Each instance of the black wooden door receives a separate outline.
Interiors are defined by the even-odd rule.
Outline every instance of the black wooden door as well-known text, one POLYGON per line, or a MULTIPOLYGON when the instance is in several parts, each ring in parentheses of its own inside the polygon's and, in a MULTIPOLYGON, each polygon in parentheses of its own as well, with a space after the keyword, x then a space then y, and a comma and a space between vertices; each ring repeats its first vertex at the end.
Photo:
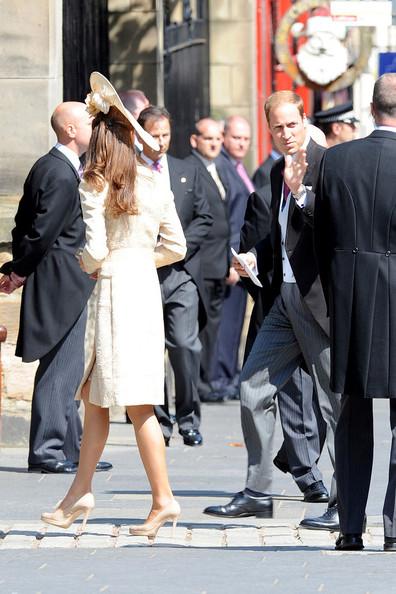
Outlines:
POLYGON ((197 0, 197 14, 193 19, 189 0, 183 0, 183 23, 170 23, 170 2, 164 2, 164 91, 165 105, 173 119, 171 153, 178 157, 185 157, 190 151, 189 137, 192 132, 195 121, 210 114, 209 82, 209 55, 208 32, 208 0, 197 0))
POLYGON ((96 70, 108 77, 108 58, 109 54, 107 0, 63 0, 63 97, 64 101, 72 100, 83 101, 89 91, 89 76, 92 71, 96 70))

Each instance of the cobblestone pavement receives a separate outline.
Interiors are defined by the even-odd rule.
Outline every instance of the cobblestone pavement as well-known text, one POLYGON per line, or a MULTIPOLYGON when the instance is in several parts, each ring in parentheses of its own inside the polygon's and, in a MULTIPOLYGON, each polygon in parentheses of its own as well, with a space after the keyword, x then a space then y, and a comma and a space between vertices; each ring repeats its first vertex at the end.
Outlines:
MULTIPOLYGON (((233 524, 208 523, 203 528, 200 524, 181 522, 173 534, 171 527, 165 526, 161 528, 153 546, 149 543, 147 538, 130 536, 128 531, 129 525, 91 521, 84 532, 80 534, 78 522, 65 531, 38 522, 0 523, 0 550, 11 549, 42 549, 59 548, 72 549, 89 548, 93 549, 154 546, 159 545, 172 547, 213 548, 227 548, 250 549, 266 547, 274 548, 291 547, 298 549, 315 547, 322 549, 324 554, 345 555, 333 549, 337 533, 299 529, 298 521, 264 520, 258 522, 249 518, 249 525, 240 526, 233 524)), ((383 531, 379 518, 368 518, 368 527, 364 537, 366 549, 359 554, 377 553, 382 551, 383 541, 383 531)))
MULTIPOLYGON (((65 492, 71 480, 69 476, 29 474, 26 470, 27 448, 0 448, 0 594, 48 594, 108 592, 120 594, 239 594, 244 591, 258 593, 304 594, 314 592, 360 594, 396 594, 395 555, 382 552, 383 536, 381 511, 387 477, 390 440, 386 402, 376 403, 376 445, 373 477, 368 506, 368 527, 364 537, 365 549, 361 552, 342 553, 334 550, 336 533, 298 529, 302 517, 323 513, 325 505, 304 504, 297 488, 289 476, 274 470, 274 519, 243 518, 232 521, 222 521, 202 513, 204 506, 226 502, 243 487, 246 468, 246 451, 242 443, 238 402, 203 406, 203 424, 204 446, 197 448, 185 447, 176 430, 167 453, 171 484, 183 511, 173 537, 170 524, 161 529, 153 546, 146 538, 129 536, 128 527, 144 520, 150 508, 150 494, 130 426, 125 424, 121 414, 115 417, 103 458, 114 464, 112 472, 96 474, 94 484, 96 506, 83 533, 79 534, 81 519, 64 531, 40 522, 40 513, 51 510, 65 492)), ((328 457, 324 451, 321 466, 326 484, 330 483, 331 471, 328 457)), ((277 427, 276 446, 280 444, 280 431, 277 427)))

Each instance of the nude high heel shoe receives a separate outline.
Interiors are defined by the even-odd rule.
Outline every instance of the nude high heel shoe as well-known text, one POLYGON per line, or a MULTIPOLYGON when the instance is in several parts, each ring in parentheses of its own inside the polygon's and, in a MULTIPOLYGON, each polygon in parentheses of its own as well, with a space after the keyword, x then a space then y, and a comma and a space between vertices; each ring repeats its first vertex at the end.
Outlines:
POLYGON ((174 500, 164 508, 150 521, 143 524, 130 527, 129 533, 134 536, 147 536, 152 545, 158 532, 162 525, 169 521, 173 522, 172 538, 173 536, 174 538, 176 525, 181 512, 180 506, 176 500, 174 500))
POLYGON ((80 516, 83 515, 83 522, 79 530, 80 534, 84 531, 86 523, 91 512, 94 508, 95 504, 93 493, 88 493, 76 500, 74 504, 64 509, 61 509, 58 504, 54 512, 46 512, 41 514, 41 520, 49 524, 65 529, 69 528, 74 521, 80 516))

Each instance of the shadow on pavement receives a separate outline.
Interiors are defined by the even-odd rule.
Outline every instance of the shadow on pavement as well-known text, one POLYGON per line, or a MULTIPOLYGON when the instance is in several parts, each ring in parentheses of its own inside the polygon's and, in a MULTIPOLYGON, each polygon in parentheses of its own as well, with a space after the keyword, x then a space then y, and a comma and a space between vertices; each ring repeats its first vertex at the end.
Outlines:
MULTIPOLYGON (((234 492, 218 491, 194 490, 173 490, 173 495, 176 497, 215 497, 230 498, 234 497, 235 493, 234 492)), ((145 495, 151 496, 151 491, 147 490, 109 490, 104 492, 105 494, 118 495, 145 495)))
POLYGON ((28 471, 27 468, 15 467, 0 466, 0 472, 20 473, 26 473, 27 475, 28 471))

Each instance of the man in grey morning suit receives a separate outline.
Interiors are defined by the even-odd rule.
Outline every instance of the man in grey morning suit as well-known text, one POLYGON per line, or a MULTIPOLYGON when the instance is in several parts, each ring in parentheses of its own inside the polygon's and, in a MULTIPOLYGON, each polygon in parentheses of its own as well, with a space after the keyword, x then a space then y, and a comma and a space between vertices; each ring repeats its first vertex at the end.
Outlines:
MULTIPOLYGON (((0 290, 9 293, 18 286, 24 285, 22 299, 19 331, 16 352, 25 362, 40 361, 36 374, 33 395, 28 464, 30 472, 59 473, 72 473, 77 471, 82 426, 74 397, 84 372, 84 339, 86 319, 86 304, 94 286, 94 281, 80 269, 75 253, 85 243, 85 230, 82 217, 78 187, 82 168, 79 158, 87 149, 91 134, 91 119, 83 103, 67 102, 59 105, 52 114, 51 123, 58 140, 56 146, 34 164, 26 180, 15 220, 16 225, 12 233, 12 246, 13 260, 4 264, 0 270, 6 275, 0 280, 0 290)), ((99 462, 96 470, 109 470, 112 464, 99 462)))
POLYGON ((395 216, 396 194, 396 73, 382 75, 375 83, 371 109, 376 128, 368 137, 332 147, 326 154, 321 167, 315 214, 315 242, 320 272, 329 308, 331 331, 331 386, 342 393, 342 409, 335 437, 340 527, 340 536, 336 543, 336 550, 358 550, 363 548, 362 534, 373 461, 373 398, 388 398, 390 406, 390 422, 392 437, 388 484, 383 508, 384 550, 396 552, 396 375, 395 371, 396 341, 395 281, 396 275, 396 223, 395 216))
MULTIPOLYGON (((316 387, 320 409, 327 426, 327 445, 334 469, 334 432, 340 409, 340 396, 333 393, 329 388, 330 361, 328 327, 325 304, 313 250, 313 215, 315 195, 312 190, 315 186, 320 162, 324 149, 308 138, 302 99, 291 91, 280 91, 270 96, 265 103, 266 116, 275 146, 284 156, 271 171, 272 211, 272 244, 274 252, 274 268, 272 286, 277 297, 262 325, 241 374, 241 412, 243 433, 248 453, 248 467, 246 487, 226 506, 211 506, 204 511, 208 514, 227 517, 268 516, 272 513, 271 487, 272 473, 272 450, 275 420, 275 395, 290 378, 295 369, 305 361, 316 387)), ((321 480, 311 483, 308 501, 312 501, 326 490, 321 480)), ((329 508, 335 508, 336 488, 333 477, 329 508)), ((250 253, 244 256, 249 265, 256 265, 256 258, 250 253)), ((237 267, 242 275, 244 269, 237 267)))

